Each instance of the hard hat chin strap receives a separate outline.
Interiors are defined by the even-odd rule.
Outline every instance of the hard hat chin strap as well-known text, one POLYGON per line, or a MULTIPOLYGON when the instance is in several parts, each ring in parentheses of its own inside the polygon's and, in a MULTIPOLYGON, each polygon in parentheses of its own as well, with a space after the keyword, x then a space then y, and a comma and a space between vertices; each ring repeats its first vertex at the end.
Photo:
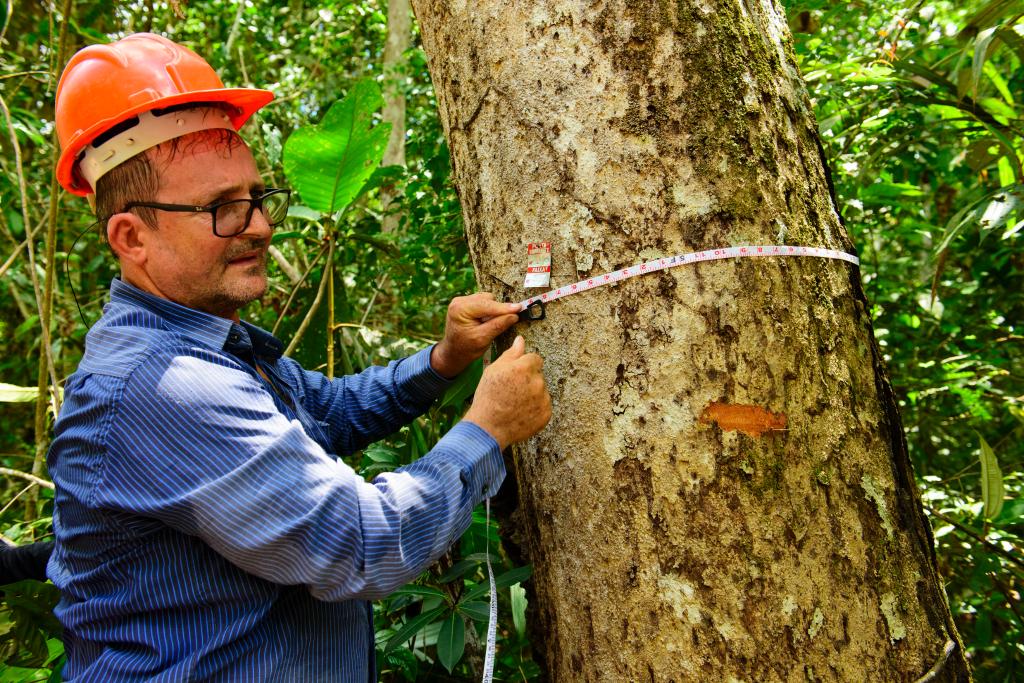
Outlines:
POLYGON ((158 115, 148 110, 137 115, 138 123, 97 145, 88 145, 79 160, 79 170, 91 187, 95 189, 98 179, 120 164, 149 149, 169 140, 203 130, 221 128, 235 130, 230 118, 223 110, 207 107, 174 111, 158 115))

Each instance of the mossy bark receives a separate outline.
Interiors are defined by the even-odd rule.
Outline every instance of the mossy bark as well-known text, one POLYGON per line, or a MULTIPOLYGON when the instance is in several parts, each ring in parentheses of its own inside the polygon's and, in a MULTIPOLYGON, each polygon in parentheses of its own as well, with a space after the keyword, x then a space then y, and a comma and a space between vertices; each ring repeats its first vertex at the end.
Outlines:
MULTIPOLYGON (((714 261, 679 267, 567 298, 549 306, 546 320, 517 328, 542 355, 555 409, 551 425, 513 453, 519 492, 515 534, 535 567, 532 606, 551 681, 863 681, 968 680, 967 667, 936 572, 930 529, 920 507, 894 400, 873 335, 858 270, 846 263, 811 257, 714 261)), ((662 255, 740 244, 810 245, 853 251, 836 209, 809 102, 800 80, 781 8, 770 0, 472 2, 414 0, 449 145, 479 284, 507 300, 521 300, 527 242, 552 241, 555 287, 662 255)))

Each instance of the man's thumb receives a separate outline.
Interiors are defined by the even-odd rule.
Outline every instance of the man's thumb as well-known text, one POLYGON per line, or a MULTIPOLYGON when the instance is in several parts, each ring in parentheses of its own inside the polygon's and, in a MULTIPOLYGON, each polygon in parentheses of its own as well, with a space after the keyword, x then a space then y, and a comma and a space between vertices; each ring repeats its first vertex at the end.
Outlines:
POLYGON ((525 349, 525 339, 520 335, 518 335, 509 349, 506 350, 501 356, 502 359, 515 360, 524 355, 525 349))

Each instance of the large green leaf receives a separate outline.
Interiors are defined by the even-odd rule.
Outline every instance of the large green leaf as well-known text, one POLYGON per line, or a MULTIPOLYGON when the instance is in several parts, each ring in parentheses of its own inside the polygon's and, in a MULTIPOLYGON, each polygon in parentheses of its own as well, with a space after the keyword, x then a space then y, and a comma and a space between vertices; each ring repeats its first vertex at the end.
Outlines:
POLYGON ((397 646, 411 638, 444 612, 446 606, 440 606, 422 613, 406 622, 388 641, 384 649, 384 655, 388 654, 397 646))
POLYGON ((346 96, 332 105, 320 124, 308 126, 295 131, 288 139, 284 147, 283 166, 290 183, 299 191, 305 204, 322 214, 331 215, 344 210, 355 198, 381 162, 390 132, 391 125, 387 123, 372 126, 372 114, 384 104, 379 88, 373 81, 365 79, 357 82, 346 96))
POLYGON ((995 519, 1002 510, 1005 492, 1002 476, 996 457, 992 449, 985 439, 979 434, 980 447, 981 481, 983 508, 982 513, 985 519, 995 519))
POLYGON ((442 408, 449 405, 459 406, 471 395, 474 393, 483 372, 483 364, 481 359, 476 359, 467 369, 462 372, 451 386, 446 391, 440 404, 442 408))
POLYGON ((456 612, 452 612, 442 624, 437 643, 437 651, 439 660, 450 673, 463 655, 465 644, 465 625, 461 616, 456 612))
POLYGON ((36 400, 38 393, 37 387, 26 387, 3 383, 0 383, 0 402, 30 402, 36 400))

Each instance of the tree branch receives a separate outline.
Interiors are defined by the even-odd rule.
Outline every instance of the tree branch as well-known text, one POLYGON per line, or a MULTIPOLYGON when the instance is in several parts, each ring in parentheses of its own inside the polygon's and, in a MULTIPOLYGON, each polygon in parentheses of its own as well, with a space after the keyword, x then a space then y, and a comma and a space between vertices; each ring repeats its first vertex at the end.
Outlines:
POLYGON ((31 482, 37 485, 50 490, 55 490, 55 486, 52 482, 32 474, 18 470, 8 468, 4 467, 0 467, 0 475, 5 475, 20 478, 31 482))
MULTIPOLYGON (((304 335, 323 298, 326 284, 329 278, 329 268, 325 268, 324 276, 322 278, 315 298, 310 308, 284 353, 284 355, 290 355, 294 350, 304 335)), ((333 259, 334 246, 335 240, 331 235, 327 252, 328 263, 333 259)))
POLYGON ((990 550, 998 554, 1021 567, 1024 568, 1024 561, 999 547, 965 525, 941 513, 929 506, 928 509, 929 513, 953 526, 985 546, 990 550))
POLYGON ((279 327, 284 318, 284 316, 294 299, 300 287, 308 277, 320 258, 328 251, 325 245, 318 252, 303 275, 295 284, 278 317, 271 331, 271 334, 276 334, 279 327))
POLYGON ((930 669, 921 677, 914 682, 917 683, 928 683, 936 679, 948 660, 949 656, 956 648, 956 644, 953 640, 948 639, 940 656, 930 669))

